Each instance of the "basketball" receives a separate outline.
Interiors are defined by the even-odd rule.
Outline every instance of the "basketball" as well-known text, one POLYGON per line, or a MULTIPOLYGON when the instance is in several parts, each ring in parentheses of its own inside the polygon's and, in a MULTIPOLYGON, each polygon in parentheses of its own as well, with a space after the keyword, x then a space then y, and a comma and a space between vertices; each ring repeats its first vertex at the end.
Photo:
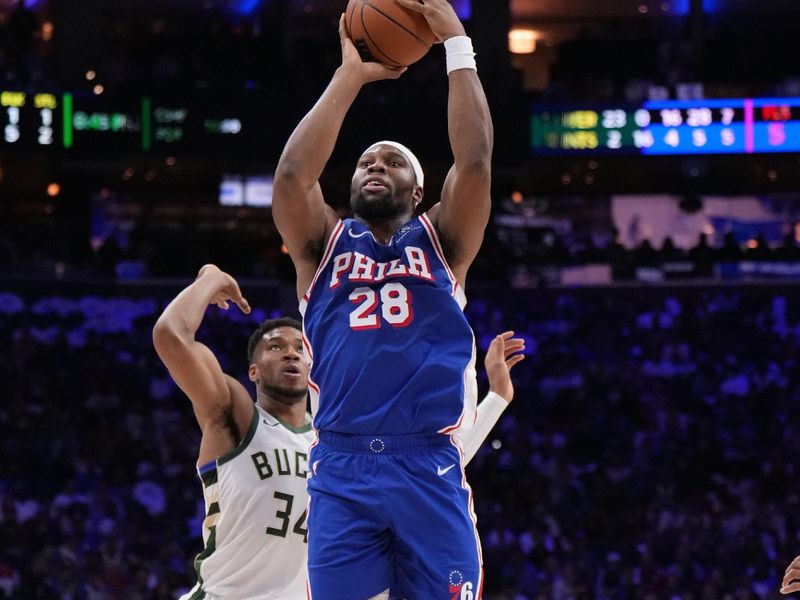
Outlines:
POLYGON ((421 59, 429 50, 436 38, 422 15, 405 9, 393 0, 349 0, 345 22, 349 35, 364 61, 377 62, 390 67, 398 67, 407 66, 421 59))

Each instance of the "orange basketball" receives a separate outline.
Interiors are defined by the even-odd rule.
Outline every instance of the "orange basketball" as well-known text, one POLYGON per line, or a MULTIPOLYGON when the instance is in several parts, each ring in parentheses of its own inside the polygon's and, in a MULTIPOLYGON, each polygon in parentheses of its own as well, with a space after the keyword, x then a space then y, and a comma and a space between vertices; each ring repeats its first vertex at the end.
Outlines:
POLYGON ((436 38, 422 15, 406 9, 393 0, 348 0, 345 23, 349 34, 363 60, 380 63, 392 67, 408 66, 422 58, 430 49, 436 38))

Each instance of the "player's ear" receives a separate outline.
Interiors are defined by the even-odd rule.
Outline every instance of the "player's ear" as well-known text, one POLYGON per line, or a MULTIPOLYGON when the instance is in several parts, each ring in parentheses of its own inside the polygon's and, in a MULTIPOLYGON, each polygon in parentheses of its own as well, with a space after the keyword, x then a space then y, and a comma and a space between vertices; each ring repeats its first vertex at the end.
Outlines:
POLYGON ((417 185, 414 189, 412 196, 413 200, 413 208, 416 209, 423 199, 424 195, 424 191, 422 187, 417 185))
POLYGON ((258 371, 257 373, 257 368, 255 364, 250 364, 248 371, 248 377, 250 381, 255 382, 257 379, 258 371))

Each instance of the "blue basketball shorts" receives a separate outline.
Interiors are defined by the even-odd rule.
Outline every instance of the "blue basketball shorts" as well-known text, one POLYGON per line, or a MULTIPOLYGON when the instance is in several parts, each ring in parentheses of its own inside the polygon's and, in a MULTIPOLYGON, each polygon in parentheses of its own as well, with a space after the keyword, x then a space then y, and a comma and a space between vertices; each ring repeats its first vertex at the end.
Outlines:
POLYGON ((389 588, 393 599, 416 600, 479 600, 483 581, 481 548, 475 524, 471 493, 463 469, 460 450, 448 435, 356 436, 322 431, 309 453, 309 494, 308 535, 309 597, 314 600, 365 600, 389 588))

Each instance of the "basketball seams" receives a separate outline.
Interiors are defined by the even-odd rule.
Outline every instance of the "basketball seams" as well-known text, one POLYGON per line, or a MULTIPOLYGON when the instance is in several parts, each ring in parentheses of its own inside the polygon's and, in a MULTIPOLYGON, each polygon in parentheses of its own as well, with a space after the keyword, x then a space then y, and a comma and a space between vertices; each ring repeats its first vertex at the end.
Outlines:
POLYGON ((399 28, 407 33, 427 49, 431 46, 413 31, 409 29, 390 15, 382 10, 377 6, 371 3, 370 0, 360 0, 364 6, 368 6, 391 22, 399 28))
POLYGON ((364 34, 369 40, 376 51, 385 57, 389 61, 393 63, 397 66, 403 66, 401 63, 390 56, 384 51, 381 48, 369 32, 365 22, 364 12, 368 6, 372 7, 373 6, 362 0, 361 7, 362 5, 361 16, 361 23, 364 34))
POLYGON ((392 12, 391 7, 383 5, 384 0, 350 0, 345 15, 345 23, 348 27, 348 33, 364 61, 376 61, 391 67, 402 67, 417 61, 430 49, 432 42, 427 41, 420 35, 416 33, 414 28, 420 26, 415 15, 410 24, 404 24, 403 14, 392 12), (387 32, 391 39, 383 39, 383 32, 387 32))

